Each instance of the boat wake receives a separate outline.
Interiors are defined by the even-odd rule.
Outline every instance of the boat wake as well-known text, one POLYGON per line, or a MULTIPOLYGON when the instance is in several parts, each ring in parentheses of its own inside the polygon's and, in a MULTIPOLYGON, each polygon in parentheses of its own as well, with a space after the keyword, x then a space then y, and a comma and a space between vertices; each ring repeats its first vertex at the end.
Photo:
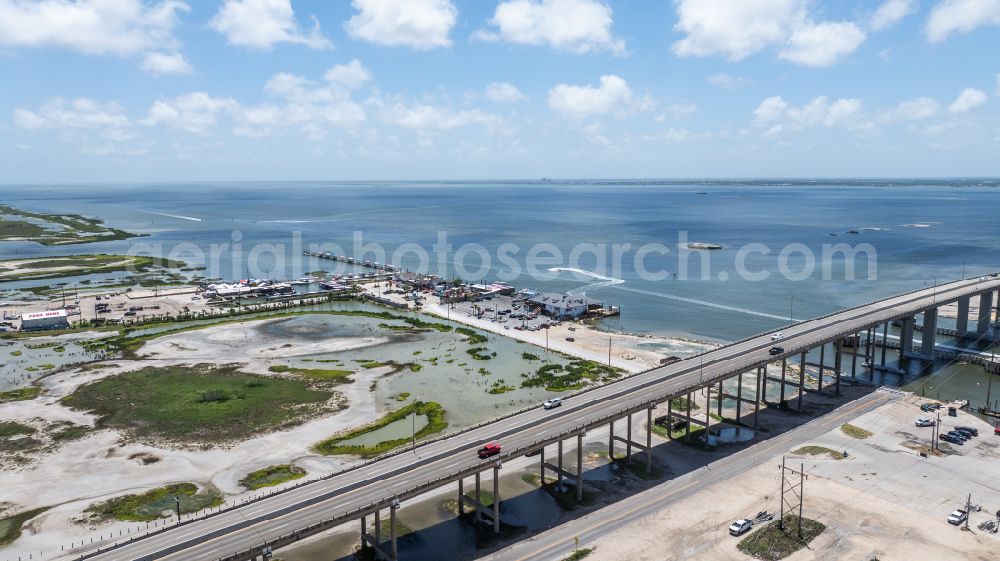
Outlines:
POLYGON ((139 212, 154 215, 173 218, 191 221, 200 222, 203 220, 200 218, 181 215, 177 215, 165 213, 150 211, 143 210, 139 209, 131 209, 139 212))
POLYGON ((596 281, 575 289, 568 291, 567 294, 572 295, 583 295, 588 290, 623 284, 625 280, 605 276, 592 272, 574 268, 569 268, 555 267, 547 270, 554 273, 568 272, 593 279, 596 281))
POLYGON ((664 293, 660 293, 631 287, 617 287, 621 290, 678 301, 699 305, 761 317, 779 320, 786 322, 788 321, 788 317, 732 306, 664 293))

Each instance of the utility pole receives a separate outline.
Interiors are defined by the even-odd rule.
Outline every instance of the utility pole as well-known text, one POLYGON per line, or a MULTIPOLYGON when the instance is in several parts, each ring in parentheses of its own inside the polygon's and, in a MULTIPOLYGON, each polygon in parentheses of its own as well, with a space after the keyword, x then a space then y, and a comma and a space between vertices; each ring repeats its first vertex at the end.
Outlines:
MULTIPOLYGON (((611 354, 612 356, 612 337, 609 337, 608 356, 608 365, 610 369, 612 362, 611 354)), ((988 403, 988 398, 987 401, 988 403)))
POLYGON ((965 530, 969 530, 969 520, 971 513, 971 492, 967 497, 965 508, 966 515, 965 522, 965 530))
POLYGON ((786 506, 790 512, 794 512, 796 506, 793 501, 798 500, 798 512, 797 535, 802 540, 802 526, 804 487, 804 481, 806 477, 804 470, 804 463, 800 465, 800 470, 797 471, 786 466, 786 460, 783 455, 781 467, 782 472, 779 527, 783 532, 785 529, 784 517, 786 506), (793 496, 792 500, 785 499, 788 492, 793 496), (794 475, 799 475, 799 481, 797 484, 794 480, 794 475))

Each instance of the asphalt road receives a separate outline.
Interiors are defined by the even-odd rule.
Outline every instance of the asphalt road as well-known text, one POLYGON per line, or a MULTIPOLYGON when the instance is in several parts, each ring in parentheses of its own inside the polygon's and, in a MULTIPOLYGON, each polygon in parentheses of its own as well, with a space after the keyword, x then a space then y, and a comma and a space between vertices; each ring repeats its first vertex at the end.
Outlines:
MULTIPOLYGON (((580 544, 590 543, 600 537, 617 531, 634 521, 653 515, 669 507, 669 503, 684 499, 712 485, 728 480, 754 468, 802 442, 810 441, 834 429, 848 420, 858 417, 898 397, 893 394, 877 392, 848 403, 829 413, 783 434, 763 441, 735 454, 729 455, 706 466, 597 510, 579 519, 568 522, 482 558, 481 561, 541 561, 564 558, 575 546, 577 537, 580 544)), ((665 553, 663 560, 674 558, 665 553)))
MULTIPOLYGON (((768 333, 708 352, 701 358, 688 359, 638 374, 567 399, 562 407, 548 412, 540 407, 416 447, 415 451, 387 457, 364 468, 351 471, 240 508, 182 526, 91 557, 103 561, 159 560, 213 560, 267 542, 319 521, 342 516, 380 501, 386 503, 394 497, 406 498, 452 481, 456 474, 491 468, 495 462, 535 449, 539 443, 601 425, 609 414, 624 410, 640 410, 652 401, 661 401, 772 360, 767 351, 774 345, 768 333), (505 452, 486 461, 478 459, 476 451, 485 441, 501 440, 505 452)), ((1000 289, 1000 277, 951 282, 847 310, 785 328, 780 344, 789 356, 840 336, 856 333, 872 325, 897 318, 973 294, 1000 289)))

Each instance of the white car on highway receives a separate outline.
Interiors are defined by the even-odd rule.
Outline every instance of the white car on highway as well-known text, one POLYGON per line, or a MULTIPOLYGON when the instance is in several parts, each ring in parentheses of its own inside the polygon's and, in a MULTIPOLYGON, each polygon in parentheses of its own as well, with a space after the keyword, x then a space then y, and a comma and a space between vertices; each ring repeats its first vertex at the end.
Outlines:
POLYGON ((557 407, 561 406, 562 402, 561 398, 553 398, 546 400, 543 404, 543 408, 547 410, 557 407))
POLYGON ((783 332, 776 332, 771 335, 771 339, 772 341, 779 340, 783 338, 783 332))

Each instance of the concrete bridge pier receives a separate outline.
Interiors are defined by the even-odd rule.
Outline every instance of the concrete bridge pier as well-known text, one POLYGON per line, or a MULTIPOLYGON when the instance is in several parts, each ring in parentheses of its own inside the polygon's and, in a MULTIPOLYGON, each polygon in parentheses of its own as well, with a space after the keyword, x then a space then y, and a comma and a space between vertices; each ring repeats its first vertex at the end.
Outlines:
MULTIPOLYGON (((498 461, 493 468, 493 530, 495 534, 500 534, 500 514, 499 509, 500 505, 499 484, 499 474, 500 464, 498 461)), ((394 550, 395 548, 395 539, 394 541, 394 550)))
POLYGON ((557 463, 558 461, 557 482, 557 488, 558 492, 563 492, 564 487, 563 482, 563 441, 560 437, 558 444, 558 456, 557 463))
POLYGON ((924 311, 921 345, 921 353, 924 359, 931 361, 934 359, 934 350, 937 327, 938 309, 935 308, 924 311))
POLYGON ((475 475, 475 519, 477 523, 481 522, 482 518, 481 505, 481 475, 478 471, 475 475))
POLYGON ((577 436, 577 467, 576 490, 576 496, 577 502, 582 502, 583 498, 583 438, 584 434, 580 432, 577 436))
POLYGON ((901 319, 900 338, 900 359, 912 353, 912 345, 915 321, 913 316, 909 316, 901 319))
POLYGON ((841 372, 843 364, 842 363, 842 350, 843 340, 839 339, 834 342, 834 351, 835 357, 834 362, 835 384, 835 395, 839 397, 841 394, 841 372))
POLYGON ((609 433, 608 450, 608 454, 609 460, 614 460, 614 443, 615 439, 614 432, 614 420, 613 418, 609 424, 609 433))
POLYGON ((969 296, 964 298, 960 298, 957 303, 957 309, 956 330, 961 338, 965 336, 968 330, 968 325, 970 304, 970 300, 969 296))
POLYGON ((881 358, 880 362, 881 366, 885 366, 886 362, 887 344, 887 338, 888 334, 889 322, 886 322, 883 326, 882 346, 881 351, 881 358))
POLYGON ((986 333, 989 328, 991 323, 993 294, 992 292, 988 292, 980 295, 977 328, 977 333, 981 335, 986 333))

